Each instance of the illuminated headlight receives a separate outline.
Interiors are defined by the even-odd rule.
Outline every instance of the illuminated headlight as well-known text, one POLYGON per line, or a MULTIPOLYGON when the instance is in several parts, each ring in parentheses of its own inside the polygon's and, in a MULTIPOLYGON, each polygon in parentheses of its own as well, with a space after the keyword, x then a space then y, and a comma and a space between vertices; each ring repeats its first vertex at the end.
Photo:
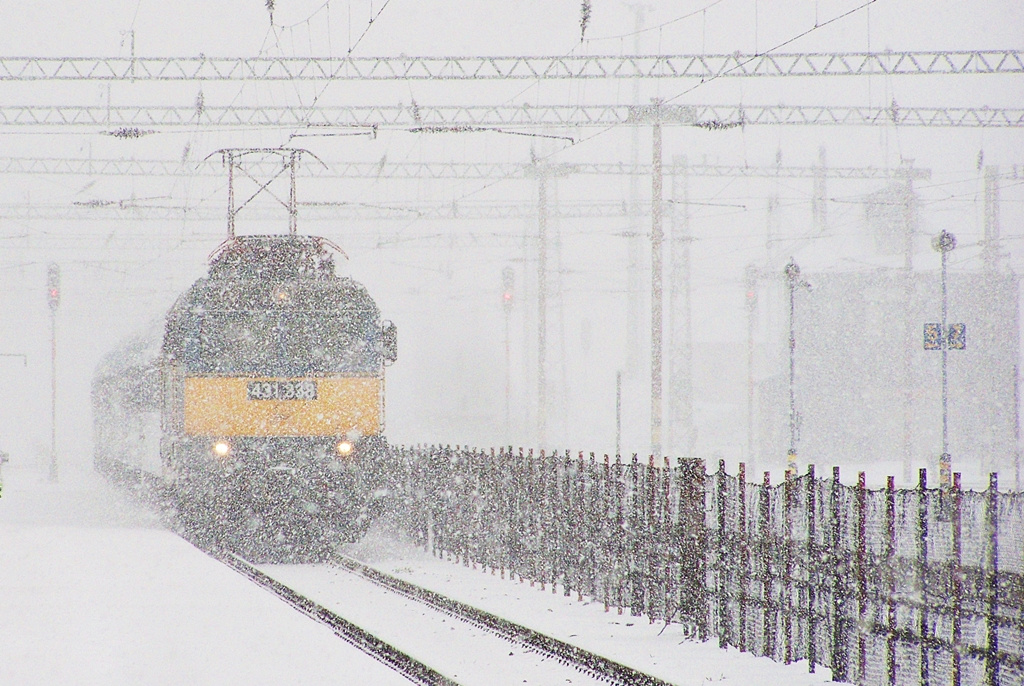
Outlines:
POLYGON ((336 443, 336 450, 339 455, 343 456, 347 456, 351 454, 354 447, 352 442, 346 439, 342 439, 336 443))
POLYGON ((231 446, 229 442, 222 440, 215 442, 212 447, 212 450, 215 455, 219 457, 226 457, 230 455, 231 451, 231 446))

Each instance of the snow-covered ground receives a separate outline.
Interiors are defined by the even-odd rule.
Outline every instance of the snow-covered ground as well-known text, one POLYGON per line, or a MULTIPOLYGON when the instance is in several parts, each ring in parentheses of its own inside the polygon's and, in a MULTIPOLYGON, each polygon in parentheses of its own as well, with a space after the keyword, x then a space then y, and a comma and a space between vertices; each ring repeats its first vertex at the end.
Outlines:
MULTIPOLYGON (((408 682, 251 583, 161 527, 155 516, 132 504, 92 474, 70 475, 56 485, 48 483, 43 472, 9 467, 5 470, 0 512, 0 684, 387 684, 408 682)), ((805 662, 788 666, 682 639, 677 627, 667 627, 572 599, 431 557, 381 527, 348 551, 383 570, 679 684, 814 684, 828 682, 828 669, 809 675, 805 662)), ((275 566, 272 572, 323 603, 342 602, 348 590, 344 571, 317 566, 275 566)), ((442 654, 449 646, 439 639, 430 649, 442 654)), ((544 678, 533 675, 522 683, 545 683, 544 678)), ((389 630, 402 630, 396 617, 389 630)))
POLYGON ((387 684, 408 684, 405 679, 336 637, 330 629, 312 621, 162 527, 154 517, 122 501, 119 494, 95 478, 85 477, 52 486, 40 472, 5 468, 0 519, 0 683, 25 685, 86 684, 180 685, 387 684))

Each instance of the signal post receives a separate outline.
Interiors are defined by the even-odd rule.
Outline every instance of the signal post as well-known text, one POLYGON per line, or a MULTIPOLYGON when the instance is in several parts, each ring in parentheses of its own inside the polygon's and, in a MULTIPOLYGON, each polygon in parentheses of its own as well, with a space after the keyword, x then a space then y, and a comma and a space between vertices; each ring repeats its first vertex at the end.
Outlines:
POLYGON ((55 263, 49 263, 47 274, 47 298, 50 311, 51 333, 51 444, 49 474, 49 481, 56 483, 58 479, 58 472, 56 448, 56 390, 57 386, 56 375, 56 313, 60 299, 60 267, 55 263))

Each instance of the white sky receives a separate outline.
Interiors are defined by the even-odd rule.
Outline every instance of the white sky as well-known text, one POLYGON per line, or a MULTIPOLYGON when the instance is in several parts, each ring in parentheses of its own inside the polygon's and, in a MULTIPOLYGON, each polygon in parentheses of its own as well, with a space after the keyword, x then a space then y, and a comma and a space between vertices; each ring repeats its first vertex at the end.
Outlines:
MULTIPOLYGON (((855 11, 784 46, 783 51, 965 50, 1020 48, 1024 9, 1018 2, 937 3, 914 0, 840 1, 723 0, 646 3, 645 30, 636 36, 633 4, 594 0, 585 42, 579 42, 579 2, 276 1, 273 27, 264 0, 201 1, 0 2, 0 53, 7 56, 128 56, 133 31, 136 56, 306 56, 443 55, 540 55, 764 51, 848 12, 855 11)), ((535 233, 535 219, 513 223, 365 222, 344 227, 307 226, 342 244, 352 258, 347 272, 364 281, 399 328, 403 353, 389 380, 390 427, 399 440, 531 440, 535 324, 527 307, 513 314, 513 395, 518 409, 509 432, 504 431, 502 340, 502 314, 493 295, 503 265, 515 265, 520 304, 534 297, 530 246, 514 236, 535 233), (449 346, 437 330, 461 342, 449 346)), ((14 440, 23 452, 48 443, 48 320, 39 294, 47 261, 64 264, 66 299, 61 311, 62 402, 60 443, 85 447, 89 419, 81 413, 94 363, 113 343, 159 313, 203 270, 204 260, 223 234, 222 222, 117 223, 0 219, 4 248, 0 317, 23 325, 0 327, 0 351, 29 354, 27 368, 4 360, 0 380, 26 390, 28 403, 0 414, 0 446, 14 440)), ((977 268, 982 224, 978 154, 1007 170, 1024 162, 1024 141, 1018 130, 752 126, 721 132, 667 128, 664 157, 745 165, 814 164, 823 145, 833 166, 895 167, 905 159, 932 170, 932 179, 916 186, 926 202, 916 260, 919 269, 935 269, 927 238, 945 227, 962 237, 957 266, 977 268)), ((549 367, 556 440, 609 449, 614 370, 622 365, 624 218, 552 223, 562 242, 553 259, 549 367), (573 353, 593 338, 594 350, 581 357, 573 353)), ((758 185, 725 178, 692 181, 691 200, 707 204, 693 210, 695 339, 719 351, 743 343, 742 268, 764 258, 765 198, 780 195, 782 231, 801 236, 809 219, 810 184, 798 180, 758 185)), ((693 83, 653 79, 640 85, 639 102, 658 96, 677 103, 942 106, 1020 106, 1024 85, 1019 75, 956 77, 792 79, 721 79, 676 98, 693 83)), ((472 84, 394 83, 202 84, 206 105, 245 105, 403 103, 626 104, 634 99, 630 83, 515 82, 472 84)), ((427 136, 385 130, 376 138, 295 139, 329 162, 348 160, 525 162, 533 149, 555 161, 629 162, 634 154, 629 130, 569 132, 579 144, 486 134, 427 136)), ((120 141, 94 130, 33 130, 5 127, 0 133, 5 156, 187 159, 189 164, 224 146, 274 146, 289 143, 288 130, 165 130, 136 141, 120 141)), ((0 203, 65 206, 92 199, 223 208, 224 182, 197 179, 33 176, 9 177, 0 191, 0 203)), ((532 183, 449 180, 301 185, 299 198, 384 204, 398 202, 536 202, 532 183)), ((192 105, 199 91, 197 84, 0 83, 0 104, 121 104, 192 105)), ((786 246, 808 270, 886 264, 866 254, 859 198, 879 186, 831 183, 830 219, 836 233, 825 249, 796 241, 786 246)), ((581 203, 630 197, 628 177, 561 179, 553 192, 558 202, 581 203)), ((1004 183, 1002 212, 1004 251, 1019 271, 1022 258, 1020 181, 1004 183)), ((627 380, 627 396, 643 399, 643 371, 627 380)), ((627 411, 643 426, 645 401, 629 402, 627 411)), ((648 161, 650 133, 641 132, 639 160, 648 161)), ((724 360, 694 359, 703 370, 720 368, 724 360)), ((706 449, 739 450, 726 439, 706 449)), ((637 185, 640 198, 650 197, 646 178, 637 185)), ((630 440, 643 447, 643 430, 630 440)))

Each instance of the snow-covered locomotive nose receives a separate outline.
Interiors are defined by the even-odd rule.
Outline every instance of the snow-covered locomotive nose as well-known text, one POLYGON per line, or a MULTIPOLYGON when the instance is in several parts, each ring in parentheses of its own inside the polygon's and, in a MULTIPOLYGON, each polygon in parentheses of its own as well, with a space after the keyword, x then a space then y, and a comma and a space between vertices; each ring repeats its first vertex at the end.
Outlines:
POLYGON ((325 240, 307 235, 239 236, 224 243, 212 257, 208 273, 180 297, 166 317, 159 358, 150 344, 142 375, 139 360, 107 365, 96 375, 97 422, 105 421, 106 429, 97 433, 97 460, 128 459, 159 473, 178 494, 182 512, 238 531, 225 531, 227 541, 251 527, 253 522, 275 528, 262 538, 273 541, 296 532, 336 541, 356 539, 370 523, 364 512, 377 489, 373 483, 374 466, 386 453, 384 426, 384 367, 395 359, 395 325, 381 320, 379 310, 365 288, 348 277, 338 277, 325 240), (160 456, 139 457, 140 447, 108 428, 120 425, 116 417, 146 415, 158 438, 145 449, 160 456), (146 394, 134 388, 146 380, 146 394))

